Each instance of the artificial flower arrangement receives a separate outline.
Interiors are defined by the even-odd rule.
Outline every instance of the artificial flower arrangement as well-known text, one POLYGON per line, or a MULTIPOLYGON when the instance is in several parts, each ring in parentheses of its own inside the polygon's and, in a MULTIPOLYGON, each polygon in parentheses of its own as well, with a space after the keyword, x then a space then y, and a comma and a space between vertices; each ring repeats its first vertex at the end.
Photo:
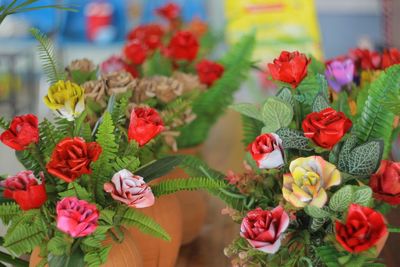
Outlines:
MULTIPOLYGON (((115 96, 111 95, 106 109, 100 119, 92 127, 89 122, 88 114, 86 109, 84 88, 75 83, 65 79, 65 75, 55 63, 50 41, 36 29, 31 31, 40 44, 40 56, 45 61, 44 69, 51 84, 43 101, 57 115, 53 123, 46 119, 39 123, 36 115, 28 114, 14 117, 11 122, 1 117, 0 125, 4 130, 0 137, 1 142, 14 150, 19 161, 27 169, 10 176, 3 176, 0 185, 2 192, 0 211, 0 218, 8 228, 2 245, 14 256, 32 252, 36 248, 40 248, 41 261, 37 266, 98 266, 105 263, 112 246, 109 242, 104 243, 108 237, 116 242, 124 242, 125 228, 136 227, 143 232, 167 240, 171 239, 161 226, 151 218, 140 212, 140 209, 152 206, 160 195, 172 193, 179 190, 203 188, 218 189, 221 185, 220 181, 208 178, 176 179, 149 184, 150 181, 165 174, 180 163, 181 159, 171 156, 144 164, 141 159, 146 151, 146 144, 153 141, 162 131, 164 127, 162 119, 155 109, 148 107, 137 107, 132 110, 129 125, 126 129, 126 101, 114 101, 115 96)), ((21 265, 21 260, 7 257, 10 263, 21 265)))
MULTIPOLYGON (((283 51, 280 56, 268 65, 272 78, 281 87, 277 94, 267 98, 260 106, 246 103, 231 106, 243 115, 245 142, 248 151, 245 162, 245 172, 240 174, 230 172, 225 177, 229 186, 219 194, 229 207, 223 211, 240 224, 240 235, 223 252, 232 259, 232 266, 385 266, 377 257, 385 242, 389 232, 398 232, 399 228, 390 226, 384 215, 391 207, 400 204, 399 180, 400 163, 389 160, 390 138, 393 133, 394 115, 391 108, 384 104, 394 100, 398 95, 400 76, 400 65, 395 64, 380 71, 379 76, 369 84, 367 99, 357 115, 349 116, 343 105, 334 105, 332 94, 335 86, 330 81, 332 72, 329 66, 325 77, 321 72, 321 65, 301 53, 283 51)), ((209 174, 221 178, 225 176, 215 171, 209 174)))
MULTIPOLYGON (((88 110, 95 123, 105 109, 111 94, 115 94, 117 99, 126 98, 130 109, 136 106, 147 106, 157 109, 165 124, 165 130, 157 140, 165 145, 169 149, 175 151, 179 148, 193 147, 204 142, 211 127, 223 113, 226 108, 233 100, 233 94, 240 86, 241 82, 252 66, 251 57, 255 39, 253 34, 246 35, 224 55, 218 62, 205 59, 210 53, 210 47, 205 40, 209 35, 204 32, 207 28, 200 34, 189 27, 180 22, 180 7, 174 4, 169 4, 156 11, 168 21, 168 28, 158 24, 139 25, 128 34, 127 41, 122 50, 121 55, 115 55, 104 61, 97 68, 90 60, 84 59, 73 61, 67 68, 70 80, 81 85, 85 90, 85 94, 88 100, 88 110)), ((164 147, 157 144, 158 149, 164 147)))

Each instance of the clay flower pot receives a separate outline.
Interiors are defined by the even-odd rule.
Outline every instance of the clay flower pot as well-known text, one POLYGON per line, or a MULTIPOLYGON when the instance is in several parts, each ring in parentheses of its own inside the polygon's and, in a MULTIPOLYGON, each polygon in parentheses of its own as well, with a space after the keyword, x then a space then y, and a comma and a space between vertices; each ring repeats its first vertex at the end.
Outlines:
MULTIPOLYGON (((135 241, 131 234, 127 231, 124 231, 124 240, 122 243, 118 243, 114 242, 108 237, 104 244, 112 244, 112 247, 108 256, 107 262, 100 266, 105 267, 142 267, 147 266, 143 264, 141 256, 137 247, 135 244, 135 241)), ((41 261, 41 257, 39 257, 40 250, 37 246, 32 252, 30 259, 29 267, 36 267, 39 262, 41 261)), ((45 266, 48 267, 48 265, 45 266)))

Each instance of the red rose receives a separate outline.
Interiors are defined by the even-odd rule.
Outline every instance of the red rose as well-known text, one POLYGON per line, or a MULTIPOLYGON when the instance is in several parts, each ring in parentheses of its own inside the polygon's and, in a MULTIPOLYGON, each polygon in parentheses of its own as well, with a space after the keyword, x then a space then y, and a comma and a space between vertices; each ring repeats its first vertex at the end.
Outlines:
POLYGON ((26 149, 29 144, 34 143, 38 143, 39 139, 38 120, 36 116, 32 114, 27 114, 20 116, 16 116, 12 121, 8 130, 5 131, 1 134, 0 139, 4 144, 18 151, 26 149))
POLYGON ((367 50, 369 49, 362 49, 356 48, 358 49, 350 50, 350 51, 349 55, 355 64, 356 68, 359 70, 375 70, 380 68, 381 61, 381 57, 378 52, 367 50))
POLYGON ((392 205, 396 205, 400 204, 400 162, 394 162, 386 160, 382 160, 380 167, 376 173, 371 176, 370 181, 370 186, 373 190, 375 199, 381 200, 388 203, 392 205))
POLYGON ((240 235, 248 241, 251 246, 258 250, 268 253, 272 254, 276 253, 279 249, 281 244, 282 234, 287 228, 289 224, 289 217, 282 207, 279 206, 270 211, 258 208, 249 212, 243 220, 241 226, 240 235))
POLYGON ((136 40, 128 42, 124 47, 123 50, 124 57, 131 63, 137 65, 141 65, 146 59, 147 55, 147 51, 146 48, 137 40, 136 40))
POLYGON ((128 35, 128 40, 138 40, 143 44, 149 49, 153 50, 157 48, 161 45, 162 38, 164 34, 164 32, 160 25, 154 24, 149 24, 147 25, 140 25, 132 30, 128 35))
POLYGON ((259 168, 264 169, 270 169, 277 168, 281 167, 284 163, 283 156, 283 152, 282 141, 279 136, 273 133, 266 133, 257 137, 247 148, 256 162, 259 168))
POLYGON ((169 3, 157 9, 156 10, 156 14, 166 19, 171 21, 177 19, 180 15, 181 10, 179 5, 178 5, 174 3, 169 3))
POLYGON ((395 48, 391 48, 384 51, 382 55, 381 66, 382 69, 385 69, 391 66, 396 64, 400 64, 400 52, 399 50, 395 48))
POLYGON ((135 66, 133 65, 129 65, 131 64, 124 63, 123 67, 125 71, 131 74, 133 78, 135 78, 139 77, 139 73, 135 66))
POLYGON ((305 54, 300 53, 297 51, 294 52, 282 51, 279 58, 274 59, 273 63, 269 63, 268 67, 273 79, 288 83, 295 89, 307 75, 307 69, 308 65, 311 61, 311 59, 307 58, 305 54))
POLYGON ((336 240, 342 245, 344 249, 352 253, 358 253, 367 250, 378 243, 379 240, 387 234, 387 227, 384 221, 384 217, 379 213, 368 207, 364 207, 357 204, 351 204, 347 216, 345 224, 338 221, 337 220, 335 225, 336 235, 336 240))
POLYGON ((22 171, 14 175, 9 177, 5 180, 1 181, 0 184, 4 189, 3 196, 6 198, 14 199, 22 210, 28 210, 38 208, 42 206, 47 200, 47 196, 45 187, 44 182, 44 177, 42 173, 40 174, 42 182, 39 185, 39 180, 35 177, 32 171, 22 171))
POLYGON ((208 86, 210 86, 223 75, 224 70, 224 66, 215 62, 214 62, 207 60, 202 60, 197 64, 196 68, 197 72, 200 82, 207 85, 208 86))
POLYGON ((199 43, 195 35, 190 32, 186 31, 182 31, 176 33, 171 39, 166 50, 167 56, 175 60, 184 60, 191 61, 195 59, 197 55, 199 48, 199 43))
POLYGON ((313 140, 317 145, 327 149, 331 149, 334 145, 340 141, 340 140, 350 128, 351 128, 352 124, 351 120, 347 118, 343 112, 338 112, 331 108, 327 108, 319 112, 313 112, 307 115, 302 124, 303 131, 305 136, 313 140))
POLYGON ((84 174, 91 174, 90 164, 98 159, 102 151, 100 145, 95 142, 85 142, 85 140, 79 137, 72 138, 66 138, 57 144, 46 167, 49 173, 67 182, 71 182, 84 174))
POLYGON ((164 130, 164 127, 162 119, 156 110, 152 108, 148 107, 137 107, 132 110, 130 118, 130 123, 128 131, 128 136, 130 140, 134 140, 141 146, 146 144, 164 130))

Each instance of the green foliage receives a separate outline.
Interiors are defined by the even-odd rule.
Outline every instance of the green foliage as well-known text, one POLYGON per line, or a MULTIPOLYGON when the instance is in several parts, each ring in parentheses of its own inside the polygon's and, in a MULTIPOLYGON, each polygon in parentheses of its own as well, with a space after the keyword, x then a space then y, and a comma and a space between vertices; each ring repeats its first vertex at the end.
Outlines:
POLYGON ((83 187, 79 184, 75 182, 70 182, 72 183, 68 183, 68 186, 66 191, 58 193, 62 198, 74 196, 77 197, 79 199, 89 201, 89 202, 92 201, 92 197, 88 191, 83 187))
POLYGON ((239 104, 234 104, 230 106, 231 108, 245 116, 248 117, 255 119, 259 121, 263 121, 263 119, 260 113, 260 111, 254 104, 246 103, 237 103, 239 104))
POLYGON ((138 175, 142 176, 146 182, 148 182, 152 180, 160 177, 166 174, 172 170, 176 167, 181 163, 181 158, 178 156, 167 156, 155 161, 154 161, 149 164, 142 167, 134 172, 138 175))
POLYGON ((197 157, 189 155, 180 155, 178 156, 180 160, 179 166, 184 169, 186 173, 187 173, 191 176, 204 176, 209 178, 220 179, 218 180, 224 179, 225 175, 215 170, 210 168, 206 163, 197 157))
POLYGON ((119 157, 115 158, 115 162, 113 162, 113 168, 115 172, 117 172, 123 169, 126 169, 132 172, 133 172, 140 166, 140 162, 138 157, 135 156, 137 155, 129 155, 131 156, 119 157))
POLYGON ((156 197, 158 197, 162 195, 169 194, 179 191, 184 190, 196 190, 200 189, 209 190, 214 190, 227 186, 223 181, 210 178, 198 177, 192 177, 185 179, 172 179, 163 181, 155 185, 151 186, 153 192, 156 197))
POLYGON ((61 66, 57 63, 56 59, 55 52, 52 42, 46 35, 42 33, 36 28, 31 28, 30 32, 39 43, 38 47, 38 51, 39 57, 42 62, 42 68, 47 77, 47 81, 51 84, 53 84, 60 80, 62 80, 65 78, 65 74, 61 66))
POLYGON ((400 116, 400 86, 396 87, 398 88, 392 88, 395 89, 390 91, 386 101, 383 104, 384 108, 395 114, 396 116, 400 116))
POLYGON ((324 63, 316 59, 313 55, 309 55, 311 59, 311 61, 308 67, 308 69, 309 73, 316 74, 324 74, 325 70, 325 66, 324 63))
POLYGON ((330 107, 328 101, 322 93, 319 93, 315 98, 313 104, 312 103, 312 108, 313 112, 318 112, 325 109, 330 107))
POLYGON ((365 142, 380 138, 384 140, 384 151, 383 156, 385 159, 390 151, 391 143, 392 127, 394 118, 394 114, 383 104, 388 101, 392 101, 393 93, 397 90, 400 83, 400 65, 395 65, 382 72, 378 78, 370 84, 368 97, 359 117, 353 128, 353 133, 358 137, 360 141, 365 142))
POLYGON ((42 149, 43 154, 44 153, 45 157, 50 157, 54 149, 54 148, 58 143, 64 136, 59 132, 53 124, 46 119, 43 120, 43 121, 39 123, 40 141, 41 144, 45 144, 42 149))
POLYGON ((347 93, 348 92, 342 91, 344 92, 340 92, 338 96, 338 100, 334 101, 332 105, 332 106, 335 110, 343 112, 348 118, 352 119, 353 115, 352 117, 351 110, 349 104, 349 97, 347 93))
POLYGON ((352 203, 358 204, 364 206, 370 206, 372 198, 372 189, 368 186, 356 186, 352 188, 354 189, 354 191, 352 197, 352 203))
POLYGON ((121 126, 125 127, 126 119, 126 112, 129 102, 127 97, 125 96, 123 96, 118 102, 117 100, 111 114, 112 119, 115 126, 121 126))
POLYGON ((255 140, 256 137, 261 134, 261 129, 262 129, 264 125, 261 121, 245 116, 242 115, 242 120, 243 138, 242 143, 246 146, 255 140))
POLYGON ((48 263, 49 267, 84 267, 84 254, 82 250, 78 247, 78 248, 74 250, 71 254, 55 255, 54 255, 50 253, 48 256, 48 263))
POLYGON ((289 105, 283 101, 278 98, 274 97, 269 97, 262 107, 261 112, 262 119, 265 125, 262 131, 267 133, 274 132, 281 128, 286 127, 290 124, 293 118, 293 108, 289 105))
POLYGON ((20 163, 25 167, 25 169, 34 171, 34 172, 37 176, 41 171, 42 173, 43 169, 40 162, 39 156, 37 152, 33 153, 28 148, 27 150, 17 151, 15 151, 15 154, 20 163))
POLYGON ((5 118, 0 116, 0 128, 4 129, 2 130, 7 130, 9 128, 10 122, 5 119, 5 118))
POLYGON ((85 253, 84 260, 88 266, 99 266, 105 263, 110 250, 112 246, 104 246, 103 242, 106 238, 107 231, 109 230, 111 226, 98 226, 94 233, 84 238, 81 245, 85 253))
POLYGON ((193 103, 193 111, 198 117, 191 123, 182 128, 180 137, 178 139, 179 147, 189 147, 197 145, 201 143, 205 140, 212 125, 216 122, 228 105, 232 104, 233 98, 233 93, 239 89, 241 83, 246 76, 252 65, 251 59, 253 50, 255 43, 255 35, 254 33, 241 37, 241 40, 229 50, 221 61, 225 68, 224 75, 211 86, 208 91, 199 96, 193 103))
POLYGON ((47 246, 47 248, 48 252, 56 256, 60 256, 65 254, 69 251, 71 244, 70 239, 65 238, 65 236, 63 235, 56 235, 48 241, 47 246))
POLYGON ((22 212, 18 205, 17 204, 12 202, 7 202, 9 203, 4 203, 0 205, 0 219, 2 220, 3 224, 8 225, 10 221, 22 212))
POLYGON ((97 75, 98 69, 91 71, 90 72, 77 70, 73 70, 70 72, 72 81, 80 85, 88 81, 95 80, 97 79, 97 75))
POLYGON ((337 211, 342 212, 348 209, 348 206, 351 204, 353 196, 353 191, 351 186, 349 185, 343 187, 334 194, 333 195, 330 199, 329 204, 330 209, 334 210, 332 211, 337 211))
POLYGON ((87 252, 84 256, 84 260, 88 267, 96 267, 101 265, 105 263, 107 260, 108 255, 112 247, 112 246, 103 246, 98 248, 87 252))
POLYGON ((308 150, 312 150, 312 149, 309 144, 309 139, 304 136, 303 133, 297 130, 289 128, 282 128, 275 132, 281 138, 283 145, 284 149, 289 149, 308 150))
POLYGON ((161 238, 168 241, 171 239, 167 232, 156 222, 153 219, 134 209, 128 208, 122 217, 121 224, 125 226, 134 226, 144 233, 149 234, 156 237, 161 238))
POLYGON ((330 213, 322 209, 312 205, 307 205, 304 209, 304 210, 307 214, 313 218, 318 219, 322 219, 330 217, 330 213))
POLYGON ((323 74, 316 74, 314 75, 307 75, 303 80, 298 86, 296 89, 296 95, 294 95, 295 99, 300 102, 305 104, 311 106, 316 96, 320 93, 327 99, 329 94, 328 91, 328 87, 327 82, 323 74))
POLYGON ((161 55, 161 53, 158 49, 146 62, 145 74, 144 75, 145 77, 149 77, 157 75, 170 76, 171 76, 172 72, 172 68, 171 61, 161 55))
POLYGON ((347 254, 344 252, 338 252, 334 246, 330 245, 326 245, 324 246, 320 246, 316 247, 316 252, 319 257, 324 264, 328 267, 336 267, 341 266, 338 261, 338 257, 343 256, 347 254))
POLYGON ((293 107, 294 105, 294 101, 291 89, 286 87, 281 88, 283 89, 278 90, 280 91, 276 94, 276 97, 293 107))
POLYGON ((81 130, 79 135, 87 142, 91 142, 92 140, 92 131, 89 123, 85 122, 82 125, 81 130))
POLYGON ((326 218, 312 218, 311 221, 310 227, 310 231, 315 232, 319 230, 324 225, 327 220, 326 218))

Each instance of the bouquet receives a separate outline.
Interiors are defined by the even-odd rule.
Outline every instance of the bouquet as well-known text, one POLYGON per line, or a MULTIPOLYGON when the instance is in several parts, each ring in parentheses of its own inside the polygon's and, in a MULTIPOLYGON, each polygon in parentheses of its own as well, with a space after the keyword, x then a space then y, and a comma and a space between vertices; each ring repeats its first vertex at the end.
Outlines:
MULTIPOLYGON (((337 63, 328 63, 325 76, 325 66, 300 53, 283 51, 268 67, 272 76, 280 88, 277 94, 268 98, 260 105, 244 103, 231 106, 243 115, 244 141, 248 151, 245 161, 245 172, 240 174, 230 172, 224 177, 229 187, 222 190, 220 195, 229 207, 222 212, 230 215, 234 221, 240 223, 240 235, 225 250, 225 254, 232 259, 232 266, 385 266, 377 257, 385 242, 389 232, 398 232, 399 228, 390 225, 383 215, 400 203, 399 178, 400 163, 389 160, 392 134, 396 134, 393 126, 395 119, 395 110, 389 104, 399 98, 400 65, 395 63, 380 70, 366 88, 360 89, 359 94, 366 94, 365 103, 357 106, 357 112, 350 112, 347 96, 334 97, 338 89, 352 93, 356 90, 344 84, 335 87, 342 78, 347 77, 346 70, 333 68, 337 63), (332 72, 336 78, 332 84, 332 72)), ((218 178, 225 176, 216 172, 218 178)))

